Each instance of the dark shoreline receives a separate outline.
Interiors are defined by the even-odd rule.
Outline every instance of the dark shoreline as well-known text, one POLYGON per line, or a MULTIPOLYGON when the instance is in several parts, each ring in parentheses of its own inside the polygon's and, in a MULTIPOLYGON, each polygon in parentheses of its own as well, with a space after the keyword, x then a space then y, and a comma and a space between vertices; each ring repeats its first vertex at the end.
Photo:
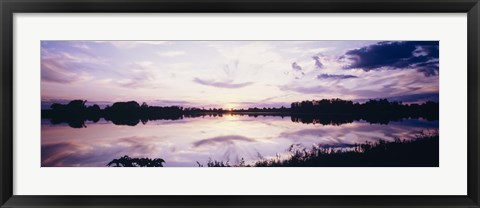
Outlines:
POLYGON ((438 103, 428 101, 422 104, 411 104, 407 105, 397 102, 390 102, 386 99, 376 100, 371 100, 363 104, 356 103, 339 99, 324 100, 314 101, 305 101, 292 103, 290 108, 283 107, 279 108, 262 108, 232 109, 212 108, 208 109, 200 108, 188 108, 176 106, 148 106, 146 103, 140 104, 134 101, 124 102, 117 102, 112 105, 101 109, 98 105, 86 106, 84 100, 74 100, 65 105, 56 103, 52 105, 50 110, 41 110, 41 117, 51 119, 51 124, 67 123, 74 128, 81 128, 85 127, 85 121, 99 122, 100 117, 117 125, 127 125, 134 126, 140 123, 145 123, 152 120, 177 120, 185 118, 208 116, 239 115, 245 115, 254 117, 263 116, 279 116, 284 117, 289 116, 293 122, 310 123, 318 123, 326 125, 340 125, 344 123, 350 123, 357 120, 364 120, 371 123, 387 124, 391 121, 397 121, 408 118, 423 118, 430 121, 438 120, 439 114, 438 103))

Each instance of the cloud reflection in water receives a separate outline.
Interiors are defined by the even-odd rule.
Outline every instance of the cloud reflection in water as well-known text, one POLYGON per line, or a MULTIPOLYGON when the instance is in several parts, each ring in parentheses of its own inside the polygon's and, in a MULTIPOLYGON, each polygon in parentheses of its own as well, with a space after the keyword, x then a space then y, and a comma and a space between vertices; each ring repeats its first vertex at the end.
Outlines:
POLYGON ((255 117, 229 115, 221 117, 187 118, 181 121, 153 121, 135 126, 118 126, 107 122, 103 122, 87 124, 88 128, 78 129, 71 128, 65 125, 49 125, 44 121, 42 125, 42 167, 84 166, 89 167, 104 166, 113 159, 126 155, 133 157, 163 158, 166 162, 165 167, 184 166, 196 166, 196 162, 205 163, 210 159, 228 161, 233 165, 243 157, 247 163, 264 158, 271 158, 286 153, 289 147, 293 144, 309 147, 313 145, 327 147, 348 147, 356 143, 362 143, 366 141, 375 141, 379 139, 392 140, 396 137, 403 139, 413 138, 424 130, 438 129, 438 121, 412 120, 406 120, 399 122, 391 122, 387 125, 370 124, 362 121, 357 121, 338 126, 332 125, 315 125, 292 122, 289 117, 255 117))

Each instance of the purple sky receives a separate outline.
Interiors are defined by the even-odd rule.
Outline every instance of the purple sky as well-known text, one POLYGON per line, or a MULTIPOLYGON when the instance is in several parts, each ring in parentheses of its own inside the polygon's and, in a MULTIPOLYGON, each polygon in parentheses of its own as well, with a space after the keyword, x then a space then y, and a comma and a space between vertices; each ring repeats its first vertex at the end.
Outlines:
POLYGON ((146 102, 150 105, 177 105, 189 107, 221 107, 226 108, 271 107, 289 106, 291 102, 305 100, 328 98, 337 98, 360 101, 372 98, 385 98, 407 102, 422 102, 426 100, 438 101, 439 85, 439 49, 437 41, 380 42, 376 41, 41 41, 41 74, 42 108, 46 108, 53 102, 67 102, 73 99, 81 99, 104 106, 113 102, 134 100, 140 102, 146 102))

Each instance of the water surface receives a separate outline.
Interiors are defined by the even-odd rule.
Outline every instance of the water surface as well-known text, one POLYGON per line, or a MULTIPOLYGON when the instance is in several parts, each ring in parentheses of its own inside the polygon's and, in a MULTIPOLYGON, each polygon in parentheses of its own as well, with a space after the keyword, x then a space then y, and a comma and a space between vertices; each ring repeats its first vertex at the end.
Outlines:
POLYGON ((405 119, 397 121, 391 121, 386 124, 374 124, 361 120, 340 124, 315 124, 308 122, 296 122, 288 116, 259 116, 255 117, 226 114, 222 116, 211 116, 173 120, 161 120, 149 121, 144 124, 140 123, 134 126, 122 125, 116 125, 102 119, 98 122, 86 122, 86 128, 73 128, 66 124, 51 124, 48 119, 42 119, 41 143, 42 147, 42 167, 84 166, 88 167, 105 166, 111 160, 127 155, 131 157, 163 158, 166 162, 165 167, 191 167, 206 163, 210 160, 227 161, 232 165, 237 164, 243 158, 248 165, 258 160, 279 157, 284 157, 289 154, 288 150, 292 147, 299 148, 317 146, 336 148, 346 148, 352 145, 381 139, 391 141, 396 138, 405 139, 411 139, 416 137, 423 131, 438 130, 438 121, 429 121, 422 119, 405 119))

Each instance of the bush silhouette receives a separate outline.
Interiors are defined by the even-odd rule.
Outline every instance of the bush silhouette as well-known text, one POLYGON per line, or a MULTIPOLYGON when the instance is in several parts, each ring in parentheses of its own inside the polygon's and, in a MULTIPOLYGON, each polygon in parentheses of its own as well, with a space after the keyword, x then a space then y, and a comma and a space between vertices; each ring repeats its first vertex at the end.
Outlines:
POLYGON ((117 159, 114 159, 107 164, 107 166, 120 167, 163 167, 164 160, 160 158, 151 159, 149 158, 132 158, 126 155, 122 157, 117 159))

